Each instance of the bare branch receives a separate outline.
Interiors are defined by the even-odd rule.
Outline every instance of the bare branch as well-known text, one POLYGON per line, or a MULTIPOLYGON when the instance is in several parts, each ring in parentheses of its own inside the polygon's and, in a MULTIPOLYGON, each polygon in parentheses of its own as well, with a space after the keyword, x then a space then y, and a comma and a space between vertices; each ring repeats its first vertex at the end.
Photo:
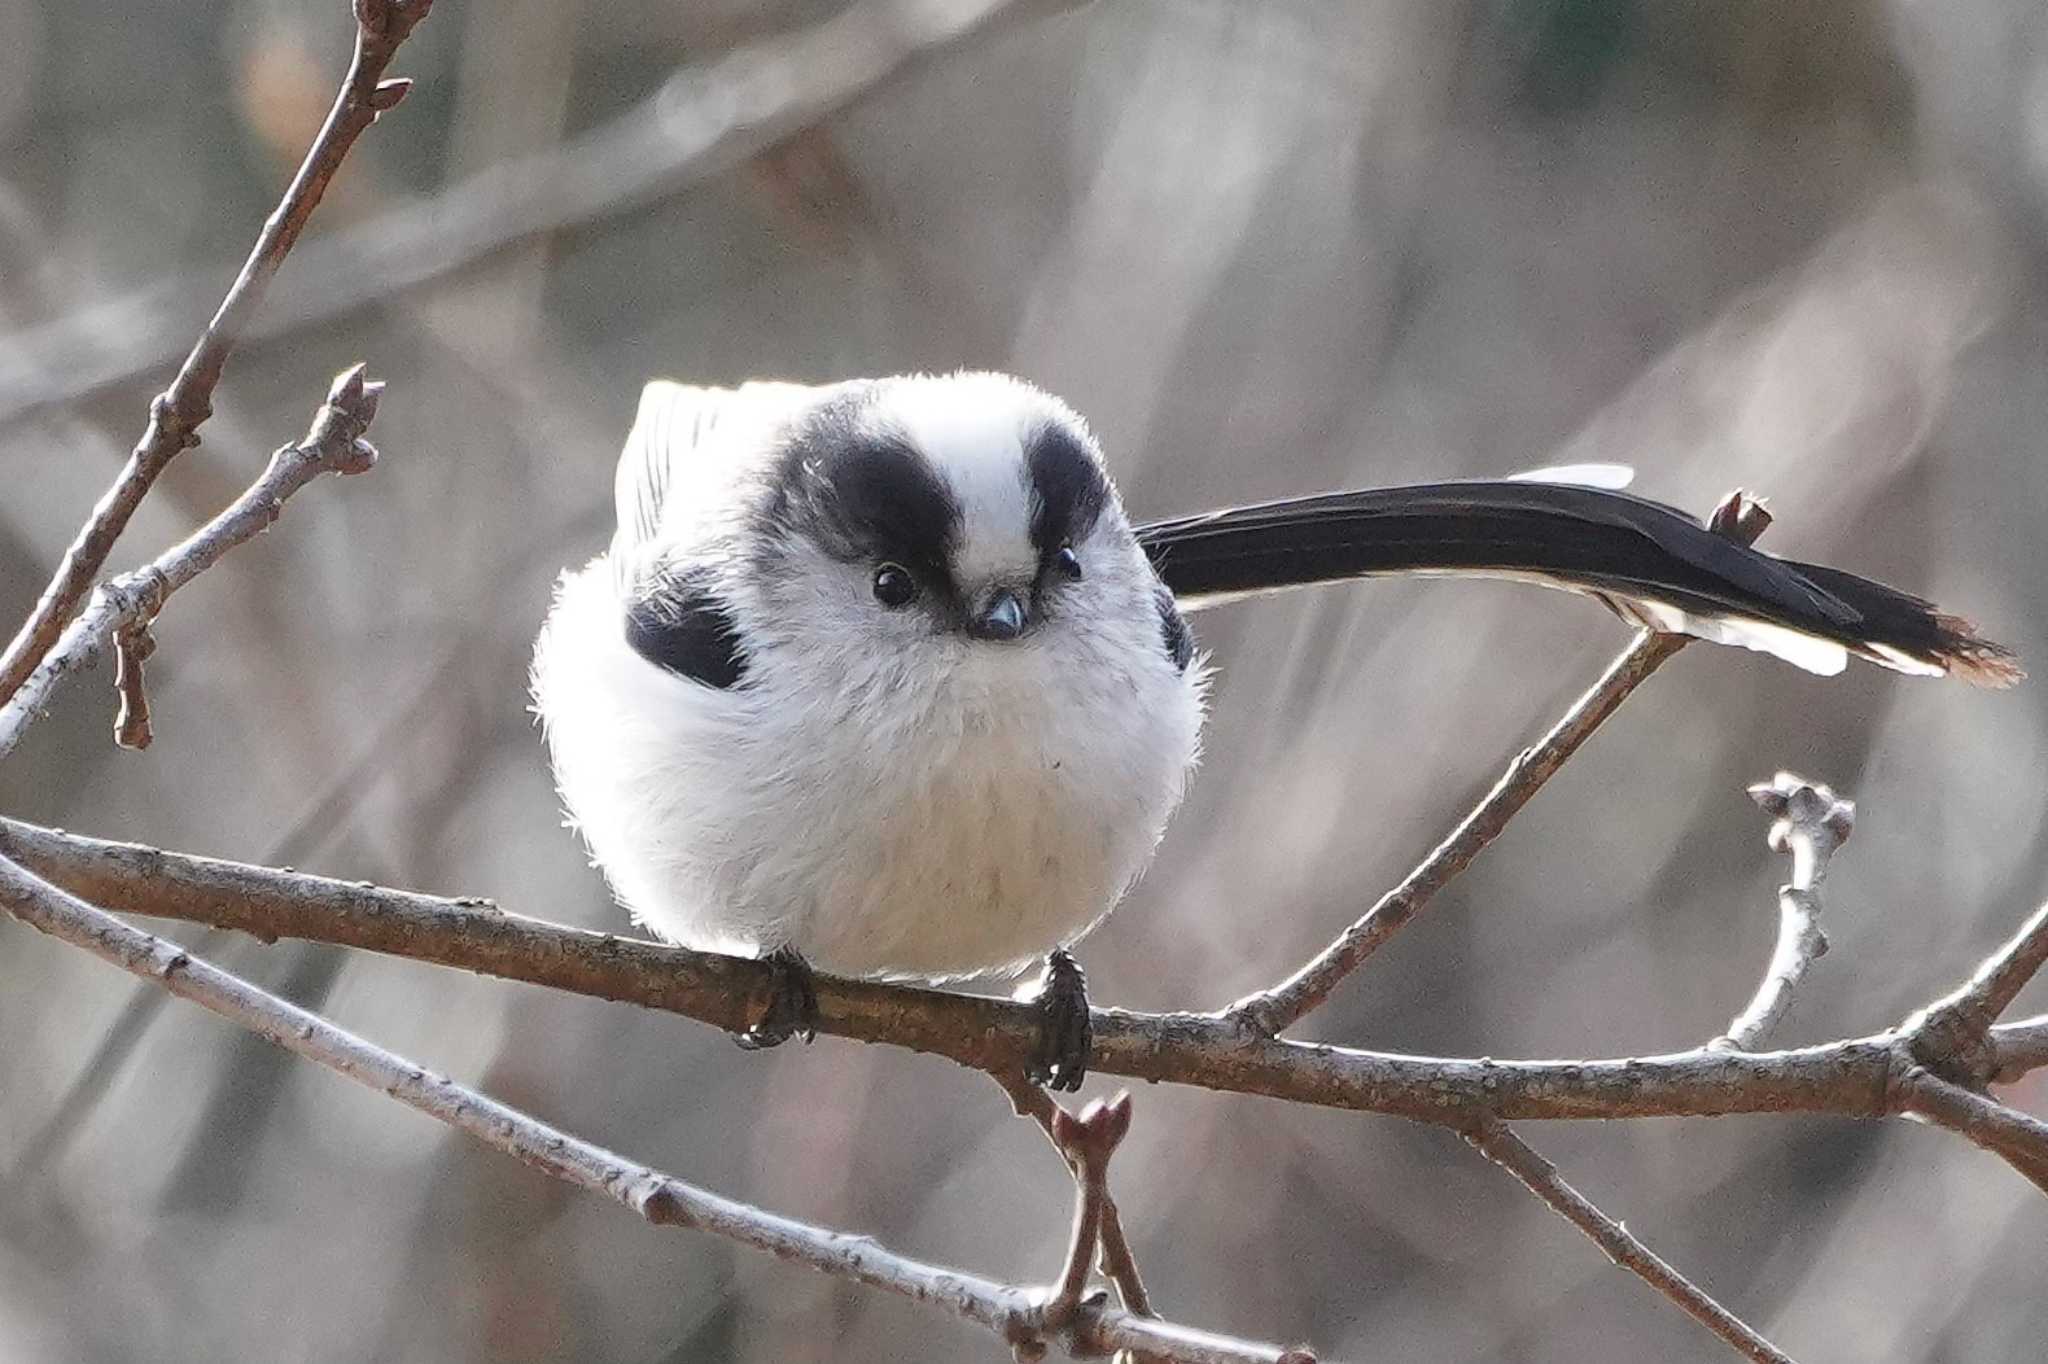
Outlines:
POLYGON ((2041 1014, 2007 1024, 1994 1025, 1991 1036, 1992 1050, 1990 1082, 2010 1083, 2037 1069, 2048 1066, 2048 1014, 2041 1014))
MULTIPOLYGON (((374 417, 383 385, 366 381, 360 364, 337 377, 301 441, 275 450, 264 472, 239 498, 200 529, 146 566, 103 585, 17 692, 0 709, 0 758, 10 752, 62 679, 96 663, 111 644, 149 626, 169 595, 218 562, 229 550, 267 529, 281 514, 284 501, 323 473, 357 474, 373 467, 378 453, 363 437, 374 417)), ((140 690, 139 668, 120 678, 124 702, 121 726, 132 739, 134 718, 127 701, 131 690, 140 690)))
POLYGON ((0 905, 25 922, 163 987, 291 1051, 370 1087, 556 1178, 612 1199, 653 1223, 696 1228, 813 1268, 941 1308, 1017 1342, 1049 1337, 1078 1358, 1120 1349, 1142 1350, 1192 1364, 1279 1364, 1290 1351, 1170 1325, 1093 1303, 1077 1304, 1069 1322, 1052 1324, 1036 1292, 895 1255, 867 1238, 785 1218, 707 1191, 583 1141, 365 1041, 106 913, 0 858, 0 905))
POLYGON ((1775 948, 1760 985, 1747 1006, 1709 1046, 1719 1049, 1750 1051, 1762 1044, 1790 1007, 1793 991, 1816 960, 1827 952, 1829 944, 1819 922, 1820 900, 1818 891, 1832 857, 1853 830, 1854 804, 1839 798, 1828 786, 1813 784, 1793 773, 1779 772, 1773 782, 1750 787, 1749 794, 1774 820, 1768 835, 1770 848, 1793 857, 1792 882, 1779 889, 1780 924, 1775 948))
POLYGON ((1794 1364, 1791 1358, 1721 1305, 1563 1179, 1556 1167, 1501 1122, 1489 1120, 1464 1128, 1460 1134, 1487 1157, 1511 1173, 1536 1196, 1593 1240, 1616 1264, 1637 1275, 1745 1357, 1760 1364, 1794 1364))
POLYGON ((351 64, 331 109, 283 197, 265 223, 243 266, 167 390, 153 401, 148 426, 112 487, 101 497, 24 624, 0 656, 0 705, 12 702, 59 639, 88 593, 141 500, 174 457, 199 441, 198 429, 211 414, 213 396, 229 357, 339 167, 360 134, 403 93, 402 83, 379 83, 398 48, 427 13, 432 0, 354 0, 357 28, 351 64))
POLYGON ((2002 947, 1985 959, 1965 984, 1902 1024, 1918 1060, 1946 1074, 1967 1076, 1973 1084, 1983 1084, 2012 1060, 1990 1045, 1992 1025, 2048 959, 2048 905, 2042 905, 2002 947))
MULTIPOLYGON (((1115 1285, 1124 1307, 1139 1316, 1156 1316, 1122 1226, 1119 1209, 1105 1182, 1101 1192, 1101 1211, 1099 1221, 1099 1266, 1103 1274, 1115 1285)), ((1063 1108, 1045 1090, 1015 1075, 999 1073, 991 1077, 1007 1093, 1017 1114, 1034 1119, 1059 1155, 1074 1169, 1069 1153, 1058 1137, 1055 1125, 1063 1108)))
POLYGON ((2048 1192, 2048 1123, 1942 1077, 1923 1067, 1908 1067, 1900 1083, 1906 1097, 1905 1112, 1960 1133, 1979 1146, 2001 1157, 2044 1192, 2048 1192))
POLYGON ((153 741, 153 730, 143 664, 155 652, 156 642, 149 625, 155 613, 153 608, 134 622, 116 629, 112 635, 116 656, 115 685, 120 702, 115 724, 115 741, 118 746, 138 750, 147 748, 153 741))
MULTIPOLYGON (((307 243, 254 336, 274 336, 399 296, 524 241, 659 199, 732 169, 975 34, 1079 6, 1082 0, 958 0, 940 4, 896 0, 858 0, 816 27, 742 48, 711 64, 679 70, 654 97, 620 117, 547 152, 488 168, 437 194, 307 243)), ((189 286, 175 283, 104 303, 15 339, 0 356, 0 421, 144 376, 176 356, 184 318, 203 303, 189 286)))
MULTIPOLYGON (((1644 630, 1536 745, 1519 753, 1484 799, 1415 869, 1310 961, 1281 983, 1236 1001, 1223 1012, 1233 1024, 1257 1034, 1275 1037, 1321 1004, 1350 973, 1356 970, 1503 832, 1508 823, 1642 682, 1690 641, 1686 636, 1644 630)), ((1722 501, 1709 521, 1713 529, 1745 544, 1753 542, 1771 521, 1760 503, 1738 490, 1722 501)))
POLYGON ((1076 1208, 1068 1252, 1052 1294, 1044 1310, 1048 1326, 1060 1328, 1077 1317, 1098 1246, 1105 1207, 1109 1203, 1107 1166, 1130 1127, 1133 1106, 1128 1091, 1121 1091, 1111 1099, 1091 1101, 1077 1116, 1056 1105, 1050 1134, 1076 1176, 1076 1208))
MULTIPOLYGON (((1602 1060, 1500 1060, 1417 1057, 1246 1035, 1215 1015, 1097 1009, 1092 1016, 1097 1072, 1459 1125, 1487 1116, 1516 1120, 1688 1116, 1798 1111, 1873 1118, 1895 1111, 1890 1079, 1902 1039, 1893 1031, 1787 1051, 1740 1055, 1701 1049, 1663 1056, 1602 1060)), ((268 941, 287 937, 354 947, 677 1013, 728 1031, 744 1028, 749 1000, 767 987, 766 968, 756 960, 684 950, 521 918, 480 900, 456 900, 80 837, 0 817, 0 851, 75 894, 116 910, 235 929, 268 941)), ((1034 1008, 1014 1000, 820 976, 817 980, 820 1033, 930 1053, 994 1075, 1020 1074, 1040 1032, 1034 1008)), ((2003 1026, 1993 1036, 2016 1055, 2048 1057, 2048 1019, 2034 1032, 2003 1026)))

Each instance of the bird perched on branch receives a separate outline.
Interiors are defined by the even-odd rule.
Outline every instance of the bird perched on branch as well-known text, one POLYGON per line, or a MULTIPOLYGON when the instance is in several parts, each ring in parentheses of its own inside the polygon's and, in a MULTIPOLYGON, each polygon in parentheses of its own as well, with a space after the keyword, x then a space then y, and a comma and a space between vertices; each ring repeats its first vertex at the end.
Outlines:
POLYGON ((1683 512, 1581 480, 1599 469, 1328 494, 1133 526, 1083 420, 1059 400, 1007 375, 962 372, 809 386, 754 382, 732 390, 649 383, 616 472, 617 530, 607 553, 564 578, 537 648, 532 681, 564 803, 618 897, 649 930, 688 947, 762 956, 775 967, 775 992, 742 1044, 763 1047, 812 1031, 817 1007, 809 967, 851 976, 943 981, 1046 965, 1035 1080, 1075 1088, 1089 1047, 1084 979, 1066 949, 1101 920, 1142 873, 1194 767, 1203 718, 1205 670, 1182 614, 1217 601, 1294 586, 1403 571, 1508 577, 1589 593, 1640 624, 1769 652, 1817 673, 1840 672, 1851 653, 1893 669, 2005 687, 2021 676, 2009 652, 1922 600, 1838 570, 1778 559, 1708 530, 1683 512))

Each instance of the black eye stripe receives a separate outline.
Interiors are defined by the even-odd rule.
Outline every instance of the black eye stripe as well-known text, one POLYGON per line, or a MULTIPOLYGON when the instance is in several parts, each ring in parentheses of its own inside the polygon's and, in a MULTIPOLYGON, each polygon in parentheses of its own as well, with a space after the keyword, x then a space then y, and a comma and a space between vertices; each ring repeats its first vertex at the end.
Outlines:
POLYGON ((842 562, 897 563, 911 570, 924 586, 943 591, 950 583, 950 563, 962 532, 962 511, 957 498, 929 462, 905 440, 869 430, 862 420, 867 393, 860 389, 819 409, 790 440, 774 480, 766 512, 772 528, 805 536, 842 562))

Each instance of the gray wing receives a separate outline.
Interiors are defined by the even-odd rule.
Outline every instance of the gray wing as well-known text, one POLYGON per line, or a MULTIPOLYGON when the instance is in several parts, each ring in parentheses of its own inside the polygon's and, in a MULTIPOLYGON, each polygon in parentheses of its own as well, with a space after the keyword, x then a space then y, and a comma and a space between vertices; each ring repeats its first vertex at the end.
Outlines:
POLYGON ((617 525, 610 553, 623 584, 639 580, 678 552, 685 551, 729 512, 733 494, 744 473, 769 454, 781 429, 811 406, 824 389, 779 382, 749 382, 737 388, 702 387, 655 379, 644 386, 636 417, 621 454, 614 479, 617 525))

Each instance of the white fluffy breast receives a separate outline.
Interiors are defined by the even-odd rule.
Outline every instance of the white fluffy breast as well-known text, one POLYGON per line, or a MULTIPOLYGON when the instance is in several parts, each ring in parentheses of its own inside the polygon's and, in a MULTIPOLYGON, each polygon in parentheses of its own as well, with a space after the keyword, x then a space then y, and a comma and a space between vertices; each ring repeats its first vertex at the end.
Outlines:
MULTIPOLYGON (((533 680, 564 803, 622 901, 655 933, 692 947, 752 953, 791 945, 828 973, 943 978, 1016 969, 1088 931, 1140 875, 1181 794, 1196 753, 1202 713, 1200 668, 1178 669, 1161 644, 1150 570, 1126 533, 1085 546, 1093 588, 1070 612, 1015 642, 991 643, 938 635, 862 645, 873 603, 819 603, 806 628, 750 631, 747 679, 728 691, 704 686, 647 663, 625 643, 623 607, 604 559, 565 577, 536 654, 533 680)), ((790 606, 763 596, 743 603, 742 621, 790 606)))

